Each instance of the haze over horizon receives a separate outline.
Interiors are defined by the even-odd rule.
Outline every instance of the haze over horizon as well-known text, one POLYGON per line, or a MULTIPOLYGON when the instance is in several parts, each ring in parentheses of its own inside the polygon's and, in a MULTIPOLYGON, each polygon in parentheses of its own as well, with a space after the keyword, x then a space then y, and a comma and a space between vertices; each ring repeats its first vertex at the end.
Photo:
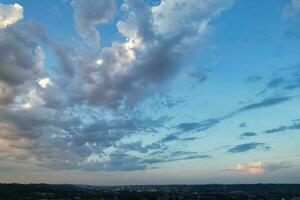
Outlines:
POLYGON ((0 183, 61 183, 99 185, 183 184, 287 183, 300 183, 300 0, 107 0, 45 0, 41 1, 19 0, 0 0, 0 183))

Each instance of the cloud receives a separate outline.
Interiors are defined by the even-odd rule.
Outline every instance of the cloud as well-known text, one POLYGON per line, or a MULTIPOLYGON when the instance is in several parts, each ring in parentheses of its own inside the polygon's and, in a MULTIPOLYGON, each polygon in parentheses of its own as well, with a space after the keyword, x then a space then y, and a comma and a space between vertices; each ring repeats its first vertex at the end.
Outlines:
MULTIPOLYGON (((111 170, 140 170, 149 168, 155 164, 174 161, 209 158, 209 156, 198 153, 181 152, 173 153, 164 143, 145 144, 141 142, 125 143, 125 140, 132 136, 159 132, 160 129, 164 129, 169 117, 151 118, 136 116, 130 111, 149 95, 158 92, 164 85, 178 74, 185 67, 180 63, 193 49, 203 47, 202 43, 209 31, 209 23, 219 14, 230 7, 232 1, 226 0, 218 0, 206 1, 200 4, 195 0, 189 2, 177 1, 178 7, 171 1, 162 1, 159 5, 151 6, 142 1, 136 0, 128 0, 123 3, 120 18, 116 25, 123 40, 115 41, 110 47, 102 48, 98 47, 99 34, 95 26, 101 23, 105 23, 113 17, 114 6, 112 1, 91 1, 75 0, 73 4, 76 27, 79 33, 93 48, 80 43, 79 47, 73 47, 53 40, 41 26, 31 21, 0 29, 0 121, 1 125, 0 142, 5 145, 5 154, 0 154, 1 160, 19 161, 54 169, 111 170), (53 52, 56 57, 58 66, 51 68, 50 72, 43 68, 45 57, 42 47, 53 52), (178 13, 181 19, 175 24, 176 28, 164 26, 171 22, 178 13), (192 26, 187 26, 181 22, 189 20, 192 26)), ((214 119, 196 123, 196 125, 182 124, 175 128, 177 132, 205 130, 217 123, 214 119)), ((177 137, 178 141, 194 141, 197 137, 177 137)))
POLYGON ((268 172, 272 172, 278 170, 289 168, 291 166, 289 162, 269 162, 255 161, 257 162, 253 162, 245 164, 238 164, 232 167, 231 170, 233 171, 245 173, 248 173, 252 175, 259 175, 268 172))
POLYGON ((268 93, 279 94, 277 93, 283 94, 287 94, 300 87, 300 75, 299 73, 300 65, 296 65, 289 67, 285 67, 277 70, 273 73, 273 77, 272 78, 266 86, 265 89, 260 92, 259 95, 268 93))
POLYGON ((88 161, 86 163, 85 169, 95 171, 103 170, 108 171, 123 171, 144 170, 150 168, 152 165, 170 162, 186 160, 206 159, 211 157, 208 155, 199 154, 195 152, 189 152, 179 151, 168 154, 161 157, 144 157, 144 158, 136 156, 131 155, 120 151, 115 152, 111 153, 109 158, 100 162, 96 159, 88 161))
POLYGON ((220 122, 220 120, 215 118, 211 118, 211 119, 204 120, 200 122, 184 123, 179 124, 175 127, 178 131, 182 132, 197 131, 195 132, 204 131, 213 127, 220 122))
POLYGON ((90 1, 82 0, 75 0, 71 3, 74 9, 74 16, 76 27, 77 30, 81 37, 87 41, 90 46, 98 46, 100 41, 100 36, 96 28, 97 24, 102 24, 107 22, 113 17, 115 10, 115 4, 114 0, 88 0, 90 1))
POLYGON ((264 108, 276 105, 283 103, 292 99, 292 97, 286 96, 282 97, 280 97, 268 98, 261 101, 257 103, 250 104, 239 109, 235 112, 235 114, 243 112, 257 109, 264 108))
POLYGON ((229 153, 242 153, 255 149, 259 150, 260 149, 265 151, 270 149, 271 147, 265 143, 251 142, 253 143, 247 143, 239 145, 233 147, 228 150, 229 153))
POLYGON ((240 128, 246 128, 247 127, 247 123, 245 122, 241 123, 239 125, 240 128))
POLYGON ((252 132, 246 132, 242 134, 239 136, 242 138, 252 137, 258 135, 256 133, 252 132))
POLYGON ((201 2, 193 0, 187 4, 184 0, 163 0, 158 6, 154 6, 152 9, 154 23, 154 27, 159 33, 169 37, 175 34, 189 30, 190 31, 197 31, 201 33, 206 27, 208 22, 213 16, 221 13, 225 8, 229 8, 233 2, 229 0, 221 1, 203 1, 201 2), (185 23, 188 21, 189 23, 185 23))
POLYGON ((107 171, 128 171, 141 170, 145 170, 148 166, 144 163, 143 163, 141 158, 136 156, 130 155, 126 153, 118 151, 110 154, 109 158, 103 162, 93 161, 85 163, 87 165, 83 167, 86 168, 84 169, 91 171, 100 171, 98 170, 107 171))
POLYGON ((191 137, 181 138, 177 136, 181 133, 173 133, 175 134, 171 134, 164 137, 156 143, 162 144, 169 143, 167 142, 178 141, 176 142, 181 141, 183 142, 196 140, 198 139, 202 139, 199 137, 191 137))
POLYGON ((12 5, 2 4, 0 2, 0 29, 3 28, 5 28, 10 25, 15 24, 15 23, 23 18, 23 8, 21 5, 17 4, 10 4, 12 5))
POLYGON ((6 105, 10 103, 14 100, 15 94, 15 93, 12 88, 5 84, 6 83, 0 82, 0 106, 3 105, 5 106, 6 105))
POLYGON ((5 83, 9 85, 20 85, 29 80, 33 79, 41 69, 44 64, 44 53, 41 47, 28 37, 27 33, 16 27, 14 28, 9 28, 4 29, 0 29, 0 66, 0 80, 5 83))
POLYGON ((0 29, 0 89, 1 93, 0 102, 0 106, 6 106, 13 103, 16 97, 24 95, 29 92, 30 88, 29 88, 35 81, 39 76, 42 70, 44 65, 44 61, 45 57, 43 49, 38 44, 21 26, 16 25, 4 29, 0 29))
POLYGON ((269 88, 277 88, 283 84, 284 83, 284 79, 280 77, 281 78, 276 78, 270 81, 267 86, 269 88))
POLYGON ((151 7, 141 1, 132 0, 130 1, 125 1, 122 7, 127 17, 117 23, 117 27, 120 33, 126 38, 126 42, 122 43, 114 43, 112 47, 104 48, 102 55, 101 76, 93 73, 93 81, 96 83, 90 93, 89 99, 92 104, 104 105, 109 106, 115 109, 121 106, 131 107, 146 96, 152 92, 156 92, 165 83, 177 74, 182 67, 180 62, 188 53, 191 49, 201 47, 201 42, 205 37, 208 30, 208 23, 223 10, 229 7, 231 1, 209 1, 199 4, 199 1, 189 1, 189 4, 177 0, 175 5, 172 1, 163 1, 157 6, 151 7), (178 14, 183 18, 179 21, 185 20, 189 20, 193 26, 181 26, 175 23, 173 27, 165 27, 170 21, 174 22, 174 17, 178 14), (193 5, 197 5, 197 12, 193 5), (164 13, 166 9, 169 13, 164 13), (175 26, 179 29, 174 30, 175 26))
POLYGON ((42 88, 47 88, 49 86, 53 85, 53 84, 49 77, 46 77, 41 79, 38 81, 38 83, 42 88))
POLYGON ((195 155, 188 155, 191 153, 183 153, 184 156, 180 155, 181 156, 174 154, 176 155, 171 155, 161 158, 153 158, 145 159, 144 162, 148 164, 155 164, 169 162, 179 161, 184 160, 188 160, 203 159, 212 158, 208 155, 205 155, 196 153, 195 155))
POLYGON ((26 103, 25 103, 21 106, 25 109, 30 109, 34 107, 38 107, 43 105, 45 103, 43 99, 38 95, 36 90, 34 89, 32 90, 27 94, 26 99, 26 103))
POLYGON ((190 77, 193 78, 199 82, 200 83, 201 83, 207 80, 209 75, 210 75, 210 72, 209 71, 205 71, 201 69, 202 70, 189 70, 185 73, 190 77))
POLYGON ((285 6, 283 13, 283 14, 285 17, 298 16, 300 15, 300 0, 291 0, 291 2, 285 6))
MULTIPOLYGON (((260 102, 249 104, 245 106, 241 107, 230 113, 222 117, 216 118, 211 118, 207 119, 197 122, 193 122, 179 123, 178 125, 171 127, 176 129, 178 131, 177 132, 171 135, 167 136, 168 140, 173 138, 173 141, 175 136, 189 132, 200 132, 205 131, 216 126, 217 125, 222 122, 222 121, 240 114, 244 112, 247 112, 253 110, 265 108, 279 104, 283 103, 292 99, 294 97, 286 96, 281 96, 283 97, 279 97, 267 98, 260 101, 260 102)), ((247 124, 242 124, 243 126, 247 124)))
POLYGON ((142 153, 146 153, 150 150, 148 149, 152 149, 151 147, 147 146, 143 146, 143 143, 140 141, 136 142, 130 143, 122 143, 119 145, 118 146, 119 149, 123 149, 129 151, 136 151, 142 153))
MULTIPOLYGON (((114 160, 117 156, 113 153, 106 152, 106 148, 113 148, 117 150, 123 150, 124 154, 129 155, 122 158, 131 162, 134 157, 126 152, 138 151, 144 154, 149 151, 162 148, 153 146, 142 147, 142 143, 124 145, 117 145, 123 138, 143 132, 151 132, 163 126, 166 118, 161 118, 156 120, 148 119, 127 119, 123 118, 111 120, 93 120, 87 124, 76 114, 68 114, 63 111, 57 111, 52 109, 40 107, 33 107, 33 109, 17 110, 2 110, 0 114, 0 122, 7 124, 13 125, 15 132, 10 134, 10 138, 6 139, 11 150, 6 151, 7 156, 17 160, 21 159, 15 153, 14 148, 18 148, 22 155, 22 160, 29 163, 54 169, 73 169, 96 170, 129 170, 129 165, 124 166, 124 162, 121 166, 115 166, 120 162, 114 160), (93 161, 94 165, 87 164, 84 162, 94 155, 101 158, 106 158, 111 161, 101 160, 93 161), (32 141, 17 147, 13 141, 32 141)), ((89 110, 88 116, 96 115, 98 113, 93 113, 89 110)), ((132 170, 141 169, 139 166, 135 166, 132 170)), ((142 167, 148 167, 149 164, 145 163, 142 167)), ((0 139, 5 137, 0 134, 0 139)))
POLYGON ((291 125, 287 126, 281 126, 277 128, 265 130, 267 131, 264 132, 270 134, 282 132, 288 130, 299 130, 300 128, 300 122, 295 122, 291 125))

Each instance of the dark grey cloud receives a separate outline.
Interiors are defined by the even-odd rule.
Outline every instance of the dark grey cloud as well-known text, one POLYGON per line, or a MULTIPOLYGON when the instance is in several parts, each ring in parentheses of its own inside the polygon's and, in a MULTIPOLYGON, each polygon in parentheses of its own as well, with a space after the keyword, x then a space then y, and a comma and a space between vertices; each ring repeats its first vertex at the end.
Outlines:
POLYGON ((59 65, 52 68, 51 78, 55 84, 50 87, 46 88, 43 93, 43 98, 47 107, 54 108, 60 108, 71 107, 77 104, 81 104, 85 103, 87 94, 87 89, 83 87, 78 87, 78 85, 83 85, 96 84, 90 79, 90 74, 96 67, 96 60, 98 56, 97 52, 83 48, 75 48, 64 43, 55 41, 47 32, 41 25, 34 21, 29 21, 24 23, 22 27, 29 34, 33 37, 40 41, 43 45, 50 49, 56 57, 59 65))
POLYGON ((82 131, 85 132, 91 132, 89 133, 97 132, 109 129, 111 130, 118 129, 130 130, 134 131, 135 130, 140 131, 138 130, 149 131, 153 131, 151 127, 159 127, 163 126, 166 121, 168 121, 168 117, 161 117, 160 119, 154 120, 150 119, 150 118, 143 120, 133 118, 129 120, 119 119, 121 120, 115 120, 111 122, 110 122, 106 120, 101 121, 97 121, 84 128, 82 131))
POLYGON ((113 171, 124 171, 143 170, 153 168, 152 165, 170 162, 186 160, 205 159, 210 158, 210 155, 200 154, 196 152, 180 151, 168 153, 163 153, 161 152, 147 156, 140 157, 131 155, 125 152, 117 151, 110 154, 110 159, 104 162, 97 162, 97 161, 86 164, 84 167, 85 170, 100 171, 98 170, 113 171))
POLYGON ((245 122, 241 123, 239 125, 240 128, 246 128, 247 127, 247 123, 245 122))
POLYGON ((160 111, 162 109, 166 108, 170 108, 170 109, 175 107, 185 102, 186 99, 182 97, 179 98, 172 95, 170 91, 162 91, 155 95, 153 98, 152 96, 151 108, 152 109, 156 112, 160 111))
MULTIPOLYGON (((157 92, 159 86, 174 76, 179 69, 180 65, 180 58, 184 57, 188 51, 189 47, 194 48, 195 45, 185 44, 191 36, 196 40, 200 40, 204 37, 197 32, 197 28, 194 26, 195 32, 190 32, 191 28, 183 27, 178 34, 174 31, 173 37, 168 37, 161 33, 162 27, 156 27, 152 19, 154 17, 150 6, 141 1, 125 1, 122 7, 124 10, 124 19, 118 22, 117 26, 121 34, 130 40, 126 43, 117 42, 111 47, 102 49, 100 55, 98 50, 94 51, 73 49, 63 44, 56 42, 49 37, 41 27, 34 23, 29 23, 25 28, 47 45, 52 49, 60 63, 60 67, 66 75, 70 75, 72 79, 60 77, 56 78, 56 87, 49 88, 44 93, 45 100, 48 107, 67 106, 72 103, 86 102, 106 107, 117 109, 121 107, 134 106, 141 99, 153 92, 157 92), (98 58, 103 60, 101 67, 97 66, 96 61, 98 58), (85 89, 77 88, 78 84, 86 86, 85 89), (139 46, 143 46, 142 50, 139 46), (54 95, 56 93, 62 95, 54 95)), ((98 23, 97 18, 109 18, 110 14, 106 12, 113 12, 114 8, 112 1, 83 1, 79 0, 73 2, 74 12, 76 22, 80 21, 85 26, 94 25, 98 23), (105 12, 99 12, 104 8, 105 12)), ((193 18, 192 15, 200 15, 195 22, 201 24, 203 20, 206 22, 216 14, 231 5, 229 0, 224 2, 212 3, 213 7, 209 7, 208 12, 203 7, 203 16, 200 12, 190 13, 188 9, 182 13, 184 17, 193 18)), ((181 101, 171 101, 169 100, 165 102, 166 106, 171 107, 177 105, 181 101)), ((166 16, 156 20, 170 20, 166 16)), ((97 30, 93 28, 93 32, 98 34, 97 30)), ((176 14, 176 12, 170 14, 176 14)))
POLYGON ((29 91, 28 87, 25 85, 32 84, 38 78, 44 64, 44 53, 41 47, 19 26, 14 25, 9 27, 3 28, 0 29, 0 86, 1 95, 0 100, 0 105, 7 105, 13 102, 16 96, 23 94, 29 91))
POLYGON ((170 148, 166 145, 170 142, 188 142, 193 141, 198 139, 202 139, 199 137, 191 137, 181 138, 176 136, 176 134, 171 134, 164 137, 156 142, 146 145, 144 145, 142 141, 140 141, 129 143, 122 143, 115 145, 118 149, 121 149, 127 151, 135 151, 141 153, 149 153, 154 155, 155 154, 162 154, 170 148))
POLYGON ((251 142, 253 143, 247 143, 239 145, 233 147, 228 150, 229 153, 241 153, 249 151, 254 149, 269 150, 270 148, 270 146, 265 143, 251 142))
POLYGON ((258 109, 264 108, 280 104, 288 101, 292 99, 292 97, 288 96, 283 96, 285 97, 280 97, 268 98, 261 101, 261 102, 250 104, 239 109, 235 112, 235 114, 247 111, 258 109))
POLYGON ((244 133, 243 133, 239 136, 242 138, 252 137, 258 135, 254 132, 246 132, 244 133))
POLYGON ((266 131, 264 132, 269 134, 282 132, 288 130, 299 130, 300 128, 300 122, 295 122, 291 125, 287 126, 282 126, 275 128, 266 130, 266 131))
POLYGON ((166 143, 174 141, 177 141, 179 139, 175 134, 171 134, 169 135, 168 135, 159 141, 161 143, 166 143))
POLYGON ((220 119, 212 118, 210 119, 204 120, 200 122, 187 123, 183 123, 179 124, 175 127, 178 131, 182 132, 186 132, 195 131, 195 132, 204 131, 213 127, 220 122, 220 119))
POLYGON ((178 142, 182 141, 183 142, 191 141, 199 139, 202 139, 199 137, 186 137, 184 138, 178 137, 180 134, 180 132, 175 133, 171 134, 170 134, 166 136, 157 142, 163 144, 165 144, 166 143, 175 141, 178 142))
POLYGON ((88 0, 90 1, 82 0, 75 0, 71 3, 74 9, 74 17, 76 25, 77 30, 81 37, 85 39, 89 44, 91 46, 98 46, 100 41, 100 36, 96 28, 96 25, 108 22, 113 16, 116 8, 115 7, 115 1, 113 0, 88 0))
POLYGON ((148 163, 143 162, 143 159, 139 157, 130 155, 122 152, 115 152, 111 154, 110 155, 110 160, 102 164, 102 168, 101 170, 101 165, 100 163, 100 167, 97 165, 95 165, 96 169, 94 170, 98 171, 100 170, 113 171, 127 171, 140 170, 144 170, 146 169, 148 165, 147 166, 148 163))
POLYGON ((3 105, 5 106, 6 105, 12 102, 13 102, 15 95, 15 91, 9 86, 4 83, 0 82, 0 95, 1 93, 0 100, 0 106, 3 105))
POLYGON ((270 81, 267 86, 269 88, 277 88, 283 84, 284 83, 284 79, 280 77, 281 78, 276 78, 270 81))
POLYGON ((288 129, 288 127, 284 126, 279 126, 281 127, 266 130, 265 133, 273 133, 282 132, 288 129))
POLYGON ((186 73, 188 76, 196 80, 200 83, 201 83, 207 80, 209 76, 210 72, 208 70, 204 70, 203 69, 199 70, 188 70, 186 73))
POLYGON ((292 167, 292 163, 288 161, 283 162, 275 163, 277 162, 271 162, 265 165, 265 170, 267 170, 269 172, 277 171, 278 170, 290 168, 292 167))
POLYGON ((176 128, 177 132, 173 134, 166 137, 165 139, 168 140, 175 140, 177 135, 183 134, 189 132, 200 132, 208 130, 214 127, 220 123, 224 120, 231 118, 244 112, 247 112, 253 110, 265 108, 272 106, 274 106, 288 101, 292 99, 294 97, 287 96, 284 96, 280 97, 276 97, 263 99, 262 101, 255 103, 249 104, 240 108, 237 109, 231 113, 228 114, 222 117, 216 118, 212 118, 200 121, 201 122, 191 122, 181 123, 171 128, 176 128))
POLYGON ((188 160, 203 159, 212 158, 208 155, 205 155, 200 154, 196 155, 192 155, 182 156, 178 157, 177 155, 173 156, 172 155, 168 157, 162 158, 155 158, 145 159, 144 162, 148 164, 155 164, 169 162, 179 161, 184 160, 188 160))
POLYGON ((19 85, 23 84, 27 81, 33 79, 41 69, 43 66, 43 62, 44 58, 43 51, 34 40, 31 40, 25 32, 21 29, 17 27, 8 27, 4 29, 0 29, 0 53, 0 80, 5 83, 9 85, 19 85))
POLYGON ((187 137, 185 138, 180 138, 179 141, 193 141, 199 139, 203 139, 200 137, 187 137))
POLYGON ((63 43, 55 41, 47 32, 41 25, 34 21, 28 21, 22 25, 22 29, 26 30, 26 32, 37 39, 41 41, 44 45, 52 50, 58 61, 60 66, 59 65, 59 70, 61 70, 57 73, 64 73, 67 77, 72 76, 74 76, 75 70, 75 68, 78 64, 78 58, 77 60, 78 55, 74 52, 74 48, 67 45, 63 43))
MULTIPOLYGON (((144 147, 139 143, 127 145, 117 145, 124 137, 128 137, 134 134, 139 134, 143 132, 157 132, 156 129, 164 127, 164 123, 168 121, 168 117, 163 117, 153 120, 149 118, 145 119, 132 119, 121 118, 117 120, 94 120, 94 122, 86 123, 75 113, 71 115, 67 114, 62 111, 59 112, 49 108, 39 108, 41 109, 15 110, 3 109, 0 114, 0 125, 7 130, 15 130, 9 134, 5 131, 0 133, 0 137, 11 141, 10 148, 17 148, 23 150, 22 161, 31 162, 30 160, 35 160, 35 164, 54 169, 93 169, 90 165, 85 166, 81 163, 92 155, 104 156, 104 150, 110 147, 114 147, 128 151, 137 151, 145 153, 151 150, 163 149, 162 145, 151 145, 144 147), (20 144, 15 141, 26 141, 20 144)), ((110 162, 105 169, 101 162, 98 162, 98 170, 109 170, 108 168, 111 164, 112 170, 116 168, 113 154, 110 162)), ((7 150, 8 155, 12 156, 19 161, 22 158, 9 154, 14 152, 7 150)), ((129 170, 129 166, 121 166, 117 169, 122 170, 129 170)), ((125 159, 133 158, 129 154, 125 159)), ((89 110, 88 116, 93 115, 89 110)))
POLYGON ((275 71, 272 76, 273 76, 266 86, 258 95, 273 94, 288 94, 293 91, 300 88, 300 75, 299 71, 300 69, 300 65, 293 65, 295 66, 281 68, 275 71))
MULTIPOLYGON (((146 153, 150 150, 148 149, 153 149, 154 147, 147 146, 143 146, 143 145, 142 141, 137 141, 139 142, 127 143, 122 143, 119 145, 118 146, 119 149, 123 149, 129 151, 136 151, 142 153, 146 153)), ((160 146, 156 147, 159 148, 160 148, 160 146)))

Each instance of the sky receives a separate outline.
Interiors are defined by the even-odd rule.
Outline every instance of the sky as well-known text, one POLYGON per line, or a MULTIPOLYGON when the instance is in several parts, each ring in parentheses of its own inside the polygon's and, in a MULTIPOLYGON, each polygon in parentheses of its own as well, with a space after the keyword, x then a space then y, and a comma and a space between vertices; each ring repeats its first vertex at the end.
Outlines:
POLYGON ((300 109, 300 0, 107 0, 45 0, 41 1, 21 0, 0 0, 0 181, 23 183, 60 183, 104 185, 161 184, 262 183, 300 183, 300 109))

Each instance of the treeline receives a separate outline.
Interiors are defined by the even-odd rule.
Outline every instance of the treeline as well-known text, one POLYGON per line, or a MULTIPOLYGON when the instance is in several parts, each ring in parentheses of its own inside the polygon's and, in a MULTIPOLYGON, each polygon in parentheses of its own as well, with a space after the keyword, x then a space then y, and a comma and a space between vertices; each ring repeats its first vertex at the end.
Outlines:
POLYGON ((279 200, 283 199, 288 200, 300 200, 300 185, 266 185, 262 184, 254 185, 187 185, 143 186, 109 187, 78 186, 76 185, 58 185, 36 184, 30 184, 26 185, 18 184, 0 184, 0 199, 7 200, 198 200, 257 200, 279 200))

